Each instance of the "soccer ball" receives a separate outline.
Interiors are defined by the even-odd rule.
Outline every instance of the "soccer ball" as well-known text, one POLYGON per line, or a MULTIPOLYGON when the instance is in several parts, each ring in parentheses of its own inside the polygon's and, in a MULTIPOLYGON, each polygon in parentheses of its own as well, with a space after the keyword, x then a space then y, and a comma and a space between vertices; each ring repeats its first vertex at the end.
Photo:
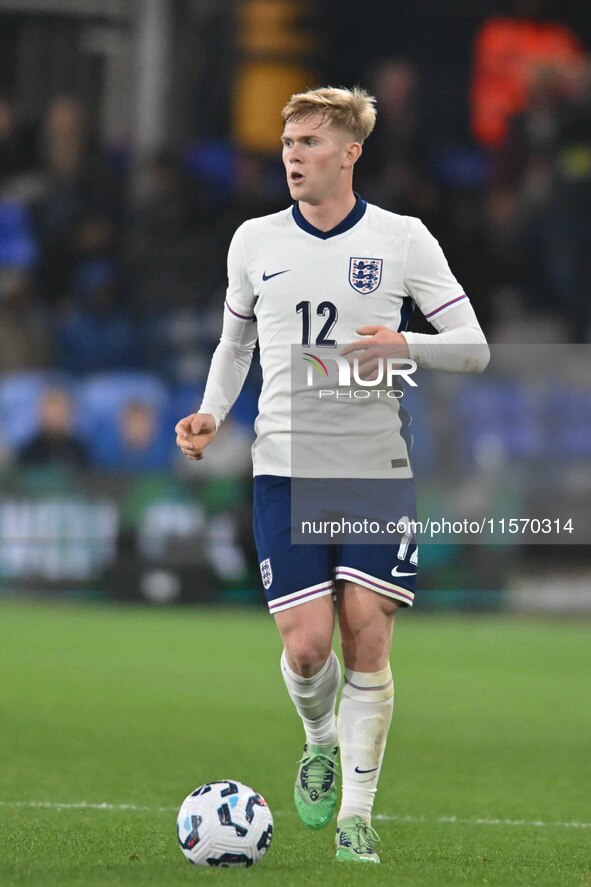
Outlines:
POLYGON ((201 785, 183 801, 177 819, 178 840, 183 853, 190 862, 197 865, 225 867, 236 866, 250 867, 264 856, 271 843, 273 832, 273 821, 271 813, 263 797, 247 786, 231 779, 201 785))

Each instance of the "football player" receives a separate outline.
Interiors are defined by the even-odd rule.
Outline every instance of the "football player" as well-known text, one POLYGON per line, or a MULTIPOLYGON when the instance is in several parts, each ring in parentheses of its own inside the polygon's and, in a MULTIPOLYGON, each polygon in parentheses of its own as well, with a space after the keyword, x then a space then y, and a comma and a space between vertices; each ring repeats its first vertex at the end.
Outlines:
MULTIPOLYGON (((307 827, 320 828, 328 825, 337 804, 335 777, 340 752, 342 795, 337 818, 336 855, 339 861, 379 863, 371 817, 394 701, 394 684, 389 661, 395 613, 413 603, 417 561, 416 544, 292 543, 291 488, 298 471, 292 466, 291 346, 314 347, 314 359, 334 353, 336 343, 348 343, 339 353, 358 358, 360 368, 373 369, 385 349, 424 368, 474 372, 485 369, 489 350, 470 301, 453 275, 437 241, 418 219, 399 215, 369 204, 353 191, 353 171, 376 120, 375 100, 362 89, 320 88, 292 96, 283 110, 282 156, 293 205, 278 213, 245 222, 234 235, 228 255, 228 284, 222 336, 212 361, 200 411, 177 422, 177 444, 189 459, 200 460, 240 392, 258 339, 263 376, 254 446, 254 532, 266 596, 284 644, 280 670, 303 725, 306 739, 297 774, 294 798, 298 814, 307 827), (436 330, 432 335, 406 332, 406 325, 415 304, 436 330), (331 643, 337 619, 345 671, 338 715, 335 707, 342 673, 331 643)), ((411 494, 412 474, 410 443, 396 398, 369 408, 375 433, 364 434, 365 422, 357 429, 364 456, 354 473, 356 479, 381 484, 386 497, 394 482, 405 484, 403 498, 411 494)), ((399 504, 397 518, 413 511, 407 500, 399 504)), ((331 429, 338 450, 338 429, 331 429)))

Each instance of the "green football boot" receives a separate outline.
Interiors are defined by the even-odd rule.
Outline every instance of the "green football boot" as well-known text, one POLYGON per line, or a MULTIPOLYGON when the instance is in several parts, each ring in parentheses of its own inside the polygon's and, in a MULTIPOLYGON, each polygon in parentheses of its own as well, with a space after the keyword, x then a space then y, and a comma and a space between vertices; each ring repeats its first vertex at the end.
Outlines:
POLYGON ((318 746, 305 744, 303 756, 299 762, 299 769, 297 774, 294 792, 294 800, 297 812, 303 823, 309 827, 315 829, 323 828, 328 824, 334 813, 337 797, 335 779, 337 766, 338 746, 318 746))
POLYGON ((336 860, 343 862, 372 863, 380 863, 380 858, 376 852, 375 848, 380 839, 376 832, 369 823, 358 816, 353 816, 338 821, 336 833, 336 860))

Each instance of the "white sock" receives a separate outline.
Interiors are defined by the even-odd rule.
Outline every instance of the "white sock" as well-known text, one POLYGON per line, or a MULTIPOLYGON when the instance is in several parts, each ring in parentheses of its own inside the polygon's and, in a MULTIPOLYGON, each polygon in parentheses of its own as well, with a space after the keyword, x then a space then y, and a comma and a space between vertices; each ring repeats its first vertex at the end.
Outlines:
POLYGON ((345 670, 345 683, 342 693, 337 722, 342 768, 342 801, 338 819, 357 815, 371 822, 371 815, 393 710, 394 692, 392 673, 389 664, 385 669, 371 674, 345 670))
POLYGON ((341 674, 340 666, 336 653, 332 650, 326 662, 317 674, 308 678, 299 675, 291 669, 283 651, 281 659, 281 669, 288 692, 302 720, 308 744, 326 746, 336 744, 337 738, 335 708, 337 692, 340 684, 341 674))

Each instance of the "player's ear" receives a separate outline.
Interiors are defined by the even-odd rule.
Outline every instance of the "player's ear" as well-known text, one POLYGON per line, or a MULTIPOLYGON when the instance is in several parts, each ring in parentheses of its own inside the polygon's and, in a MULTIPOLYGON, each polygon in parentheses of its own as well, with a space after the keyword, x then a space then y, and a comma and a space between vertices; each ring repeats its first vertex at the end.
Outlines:
POLYGON ((356 142, 350 142, 345 146, 344 159, 344 167, 353 167, 361 155, 362 151, 362 147, 360 143, 356 142))

